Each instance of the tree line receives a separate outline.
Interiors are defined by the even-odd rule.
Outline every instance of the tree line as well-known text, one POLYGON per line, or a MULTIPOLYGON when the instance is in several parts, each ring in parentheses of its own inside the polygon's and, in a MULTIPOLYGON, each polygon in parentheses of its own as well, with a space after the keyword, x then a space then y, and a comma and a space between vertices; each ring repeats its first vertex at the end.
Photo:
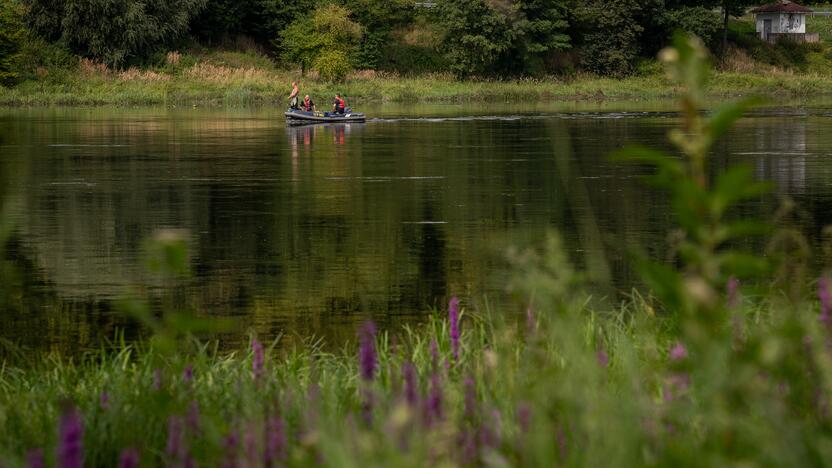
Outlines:
POLYGON ((42 60, 55 60, 61 51, 95 60, 115 68, 151 64, 160 54, 194 41, 208 46, 219 45, 235 37, 247 37, 279 61, 319 71, 323 77, 337 79, 353 68, 397 71, 407 73, 451 71, 459 76, 535 76, 581 70, 609 76, 622 76, 633 72, 639 57, 651 57, 666 44, 675 29, 695 33, 717 50, 725 45, 729 19, 762 2, 745 0, 434 0, 432 7, 419 6, 414 0, 207 0, 0 0, 0 80, 9 81, 15 77, 14 62, 24 55, 30 60, 43 50, 25 51, 26 47, 51 50, 42 60))

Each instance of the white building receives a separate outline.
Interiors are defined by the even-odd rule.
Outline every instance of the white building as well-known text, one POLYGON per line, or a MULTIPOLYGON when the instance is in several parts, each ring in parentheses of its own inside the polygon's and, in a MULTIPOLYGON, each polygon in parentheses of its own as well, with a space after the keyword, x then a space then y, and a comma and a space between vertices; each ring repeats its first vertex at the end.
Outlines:
POLYGON ((814 11, 810 9, 787 0, 781 0, 777 2, 765 5, 752 10, 756 17, 756 30, 759 37, 764 40, 773 43, 783 39, 789 39, 801 42, 818 42, 820 36, 816 33, 806 33, 806 16, 814 11))

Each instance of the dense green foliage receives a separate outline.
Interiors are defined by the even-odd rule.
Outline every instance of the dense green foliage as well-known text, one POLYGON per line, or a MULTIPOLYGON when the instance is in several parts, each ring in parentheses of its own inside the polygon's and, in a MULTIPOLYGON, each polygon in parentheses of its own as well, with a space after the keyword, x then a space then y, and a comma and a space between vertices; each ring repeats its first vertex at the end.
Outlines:
POLYGON ((191 18, 205 7, 206 0, 161 0, 150 2, 134 0, 73 0, 56 2, 52 0, 26 0, 29 11, 29 23, 35 32, 48 39, 62 42, 79 55, 96 59, 112 67, 122 67, 145 60, 154 53, 182 38, 189 28, 191 18))
POLYGON ((333 4, 326 4, 316 9, 310 16, 303 16, 290 25, 282 34, 283 45, 285 49, 285 56, 288 60, 300 63, 304 71, 309 68, 315 68, 324 80, 342 80, 352 68, 351 57, 363 33, 362 27, 349 18, 350 12, 346 8, 333 4))
POLYGON ((15 0, 0 0, 0 85, 11 85, 18 77, 17 69, 26 32, 23 19, 23 7, 15 0))
POLYGON ((567 33, 568 26, 564 3, 535 0, 512 3, 489 2, 484 0, 450 0, 438 3, 436 14, 444 35, 442 48, 452 70, 459 75, 484 74, 495 70, 509 74, 532 74, 546 71, 545 60, 551 53, 568 48, 570 44, 570 38, 567 33))
POLYGON ((618 78, 636 72, 640 60, 651 57, 666 44, 674 31, 680 30, 699 35, 712 49, 723 50, 729 18, 741 15, 757 2, 749 0, 586 0, 444 0, 429 8, 408 0, 335 0, 323 3, 310 0, 167 0, 156 2, 101 0, 22 0, 28 7, 28 23, 32 31, 49 43, 66 47, 76 54, 118 68, 158 61, 163 53, 185 46, 188 37, 211 47, 254 48, 305 70, 317 65, 333 64, 324 74, 331 79, 341 79, 350 68, 393 71, 398 73, 451 72, 458 76, 496 77, 568 74, 582 70, 618 78), (340 14, 351 22, 343 33, 320 30, 320 16, 341 7, 340 14), (331 48, 328 62, 319 57, 324 48, 331 48))

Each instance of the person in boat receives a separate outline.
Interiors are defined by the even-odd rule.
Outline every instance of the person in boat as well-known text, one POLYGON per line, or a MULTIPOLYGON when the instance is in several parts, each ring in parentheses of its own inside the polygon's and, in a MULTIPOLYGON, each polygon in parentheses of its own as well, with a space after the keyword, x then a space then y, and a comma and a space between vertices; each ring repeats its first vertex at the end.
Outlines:
POLYGON ((333 111, 337 114, 343 114, 345 113, 346 105, 345 101, 341 96, 340 94, 336 94, 335 99, 333 106, 333 111))
POLYGON ((305 95, 304 99, 301 103, 300 106, 301 110, 308 112, 315 112, 316 108, 314 103, 311 99, 309 95, 305 95))
POLYGON ((296 82, 292 82, 292 90, 289 96, 290 109, 297 110, 298 108, 298 102, 299 88, 296 82))

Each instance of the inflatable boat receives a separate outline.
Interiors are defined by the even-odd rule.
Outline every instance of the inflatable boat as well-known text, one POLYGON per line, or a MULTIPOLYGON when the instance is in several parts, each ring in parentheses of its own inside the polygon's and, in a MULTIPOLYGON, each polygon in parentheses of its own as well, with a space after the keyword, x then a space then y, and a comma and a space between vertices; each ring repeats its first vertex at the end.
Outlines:
POLYGON ((357 113, 347 108, 343 114, 339 114, 330 112, 310 112, 291 109, 285 112, 285 116, 287 124, 292 125, 297 125, 315 123, 361 122, 365 122, 366 119, 364 113, 357 113))

